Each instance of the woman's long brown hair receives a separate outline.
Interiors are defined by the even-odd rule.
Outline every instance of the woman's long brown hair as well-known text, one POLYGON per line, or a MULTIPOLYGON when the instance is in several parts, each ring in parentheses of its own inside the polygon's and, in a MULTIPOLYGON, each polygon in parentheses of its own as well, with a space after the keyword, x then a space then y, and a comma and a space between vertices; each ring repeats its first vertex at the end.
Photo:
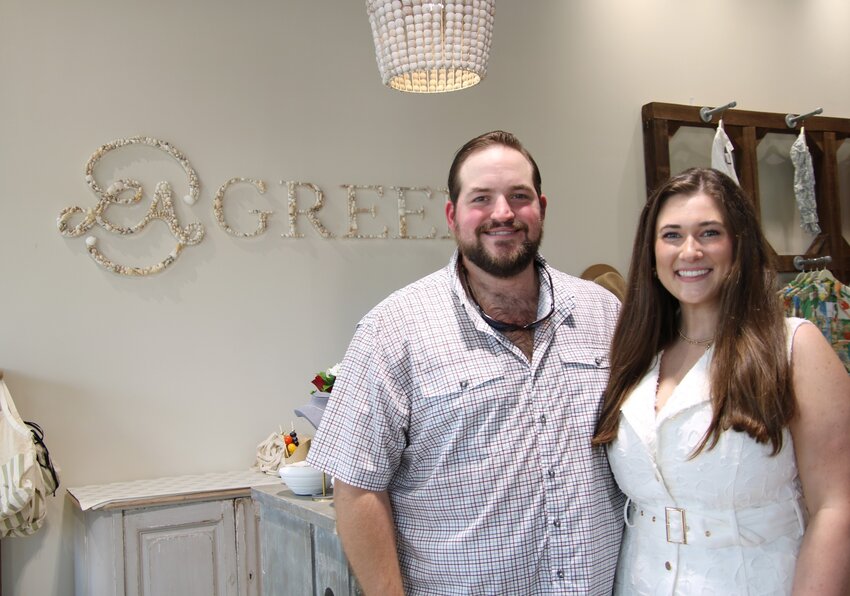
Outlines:
POLYGON ((721 288, 720 313, 710 374, 711 401, 713 414, 709 428, 693 455, 716 445, 722 431, 730 429, 747 433, 759 443, 771 443, 774 455, 782 448, 783 430, 797 411, 790 377, 791 373, 787 357, 784 319, 777 293, 776 275, 771 265, 769 248, 758 223, 752 203, 737 184, 726 175, 711 169, 691 168, 672 178, 655 190, 643 209, 634 244, 626 295, 611 346, 611 371, 593 443, 606 444, 614 440, 618 431, 621 407, 633 389, 649 370, 656 355, 677 339, 679 303, 654 276, 656 224, 659 210, 674 195, 692 196, 701 192, 713 198, 723 217, 725 226, 733 241, 733 260, 730 273, 721 288))

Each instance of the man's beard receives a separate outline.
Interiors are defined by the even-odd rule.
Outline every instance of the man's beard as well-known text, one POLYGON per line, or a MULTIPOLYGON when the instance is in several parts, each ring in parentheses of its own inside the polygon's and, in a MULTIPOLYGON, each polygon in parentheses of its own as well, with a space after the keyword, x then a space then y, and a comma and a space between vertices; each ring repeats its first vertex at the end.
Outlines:
POLYGON ((512 277, 522 272, 532 263, 542 241, 543 230, 541 225, 539 236, 535 239, 527 238, 522 243, 517 251, 505 257, 495 257, 487 252, 481 240, 481 234, 487 230, 489 226, 480 226, 476 231, 475 241, 468 243, 462 243, 457 234, 455 235, 456 241, 460 254, 466 259, 490 275, 504 279, 512 277))

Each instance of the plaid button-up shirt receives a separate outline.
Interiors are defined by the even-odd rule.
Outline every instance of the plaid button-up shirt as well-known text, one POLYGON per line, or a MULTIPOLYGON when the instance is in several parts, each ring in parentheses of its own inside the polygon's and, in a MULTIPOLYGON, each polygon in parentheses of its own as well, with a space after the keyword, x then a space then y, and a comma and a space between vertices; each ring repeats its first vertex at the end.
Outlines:
MULTIPOLYGON (((620 304, 610 293, 594 284, 556 271, 538 259, 551 274, 556 312, 536 329, 531 362, 506 337, 487 326, 468 299, 457 276, 457 252, 447 267, 391 295, 361 320, 346 355, 307 461, 346 483, 368 490, 388 491, 396 524, 399 558, 407 594, 511 594, 610 594, 623 525, 622 497, 613 480, 604 450, 590 444, 608 372, 608 350, 620 304)), ((548 279, 541 274, 539 313, 550 310, 548 279)))

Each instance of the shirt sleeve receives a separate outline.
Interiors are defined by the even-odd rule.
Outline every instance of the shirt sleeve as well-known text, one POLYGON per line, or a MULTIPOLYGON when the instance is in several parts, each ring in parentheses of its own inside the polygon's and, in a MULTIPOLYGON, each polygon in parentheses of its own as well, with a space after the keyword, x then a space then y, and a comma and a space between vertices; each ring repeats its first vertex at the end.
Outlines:
POLYGON ((360 323, 345 355, 327 407, 310 449, 307 460, 309 464, 346 483, 366 490, 385 491, 400 463, 406 443, 409 415, 409 400, 403 389, 403 380, 409 369, 404 363, 403 346, 387 337, 378 328, 373 321, 360 323))

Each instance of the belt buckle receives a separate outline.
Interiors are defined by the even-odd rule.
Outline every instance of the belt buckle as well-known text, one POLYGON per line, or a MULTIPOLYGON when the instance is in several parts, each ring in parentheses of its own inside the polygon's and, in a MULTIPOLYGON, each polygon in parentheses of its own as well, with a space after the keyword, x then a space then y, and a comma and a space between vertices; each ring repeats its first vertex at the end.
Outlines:
POLYGON ((665 507, 665 514, 666 536, 667 542, 675 544, 687 544, 687 531, 685 509, 673 507, 665 507), (671 537, 671 513, 674 517, 678 516, 681 523, 681 539, 677 536, 671 537))

